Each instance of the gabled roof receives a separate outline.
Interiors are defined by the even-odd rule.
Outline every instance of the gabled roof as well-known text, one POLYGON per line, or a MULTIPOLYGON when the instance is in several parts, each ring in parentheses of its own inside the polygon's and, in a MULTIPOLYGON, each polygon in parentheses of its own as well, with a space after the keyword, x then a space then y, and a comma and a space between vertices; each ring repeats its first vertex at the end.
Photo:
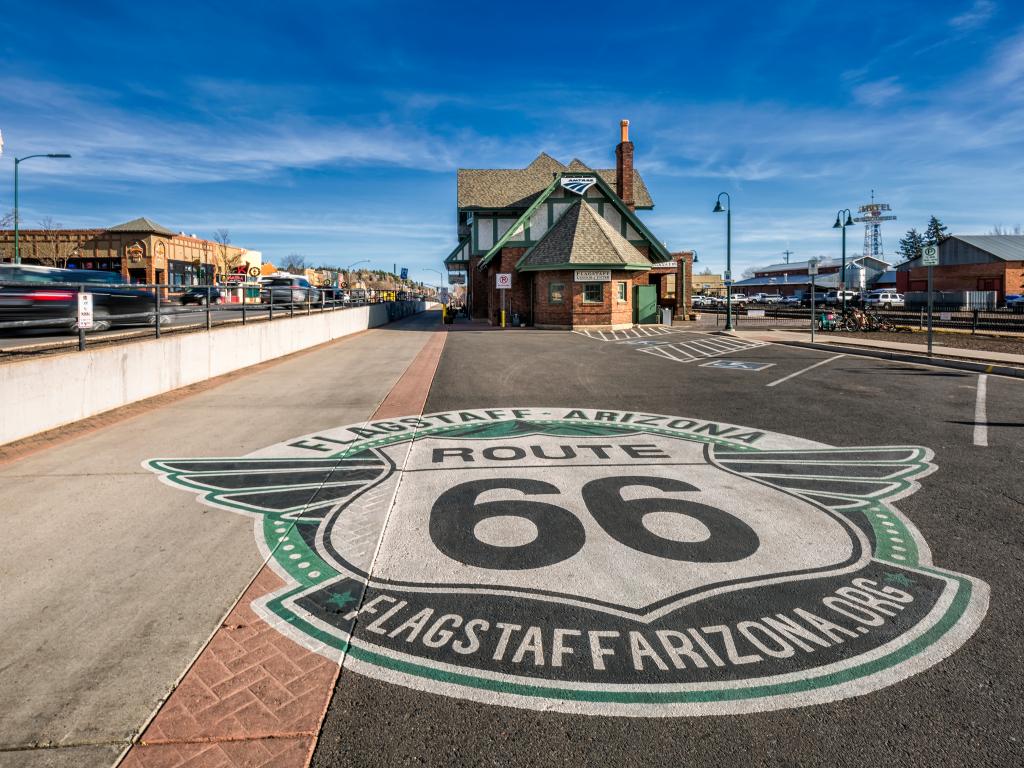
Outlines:
POLYGON ((1008 261, 1024 260, 1024 235, 953 235, 954 238, 987 252, 1001 260, 1008 261))
POLYGON ((526 252, 516 265, 516 270, 533 271, 578 267, 616 269, 649 269, 652 265, 648 258, 620 234, 582 198, 578 198, 566 211, 550 230, 533 246, 526 252))
POLYGON ((134 233, 154 233, 169 236, 175 236, 174 232, 144 217, 142 217, 111 227, 106 231, 114 231, 134 233))
MULTIPOLYGON (((615 169, 591 169, 576 158, 567 167, 546 153, 542 153, 524 169, 459 169, 457 173, 458 185, 458 208, 483 210, 527 207, 535 200, 537 195, 547 187, 556 172, 591 172, 596 174, 614 189, 616 174, 615 169)), ((636 207, 642 209, 652 208, 654 204, 646 185, 638 172, 634 169, 634 195, 636 207)))
MULTIPOLYGON (((799 271, 806 271, 810 261, 795 262, 776 264, 755 268, 755 272, 776 272, 799 271)), ((865 261, 873 261, 885 266, 891 266, 890 262, 870 256, 860 256, 852 255, 847 257, 847 265, 861 263, 865 261)), ((836 257, 825 257, 818 259, 818 267, 837 267, 841 265, 841 260, 836 257)))
POLYGON ((463 259, 458 257, 469 241, 469 236, 463 237, 465 238, 460 239, 458 244, 444 260, 446 264, 466 262, 468 258, 463 259))
MULTIPOLYGON (((601 176, 597 176, 596 181, 597 188, 601 190, 607 199, 616 209, 626 222, 628 222, 641 237, 647 241, 653 254, 649 262, 658 257, 665 262, 672 259, 664 244, 656 239, 640 219, 622 201, 611 189, 601 176)), ((559 173, 554 176, 550 183, 535 199, 517 220, 480 260, 479 266, 484 267, 497 255, 514 234, 528 223, 533 213, 558 186, 564 173, 559 173)))

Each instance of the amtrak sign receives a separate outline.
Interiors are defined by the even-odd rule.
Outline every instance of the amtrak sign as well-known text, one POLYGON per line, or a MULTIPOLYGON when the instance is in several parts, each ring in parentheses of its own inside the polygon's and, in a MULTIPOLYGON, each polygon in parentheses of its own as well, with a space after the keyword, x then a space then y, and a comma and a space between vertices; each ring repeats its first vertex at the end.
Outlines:
POLYGON ((548 407, 453 411, 364 423, 317 432, 242 457, 154 459, 145 464, 165 482, 196 494, 204 504, 253 516, 258 541, 287 585, 252 604, 258 615, 296 641, 367 676, 408 687, 492 704, 584 714, 666 716, 742 713, 829 702, 886 687, 941 661, 969 638, 987 611, 988 589, 983 581, 933 566, 927 543, 895 505, 935 469, 930 449, 912 446, 838 448, 763 430, 697 419, 632 412, 548 407))
POLYGON ((561 186, 566 189, 578 195, 584 195, 589 188, 596 184, 596 178, 591 176, 563 176, 561 179, 561 186))

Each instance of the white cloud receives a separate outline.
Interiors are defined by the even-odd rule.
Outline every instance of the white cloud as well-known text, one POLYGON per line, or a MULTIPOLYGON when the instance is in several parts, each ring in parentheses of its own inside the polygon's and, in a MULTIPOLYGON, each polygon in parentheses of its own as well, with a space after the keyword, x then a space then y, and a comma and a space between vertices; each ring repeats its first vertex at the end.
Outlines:
POLYGON ((853 88, 853 96, 858 103, 873 107, 880 107, 889 103, 904 93, 904 89, 895 76, 859 84, 853 88))
POLYGON ((950 19, 948 25, 959 30, 967 30, 976 28, 985 24, 994 14, 996 10, 996 4, 991 0, 974 0, 972 6, 962 13, 950 19))

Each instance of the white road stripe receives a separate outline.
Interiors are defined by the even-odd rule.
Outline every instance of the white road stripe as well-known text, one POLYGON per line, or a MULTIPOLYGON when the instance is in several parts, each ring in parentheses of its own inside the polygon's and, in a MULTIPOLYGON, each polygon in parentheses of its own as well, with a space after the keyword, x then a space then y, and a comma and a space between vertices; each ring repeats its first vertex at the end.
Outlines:
POLYGON ((986 397, 987 395, 987 374, 979 374, 977 383, 973 441, 975 446, 988 447, 987 428, 986 397))
POLYGON ((768 387, 773 387, 786 381, 802 374, 820 366, 845 356, 845 354, 839 354, 823 360, 797 371, 782 378, 767 384, 768 387))

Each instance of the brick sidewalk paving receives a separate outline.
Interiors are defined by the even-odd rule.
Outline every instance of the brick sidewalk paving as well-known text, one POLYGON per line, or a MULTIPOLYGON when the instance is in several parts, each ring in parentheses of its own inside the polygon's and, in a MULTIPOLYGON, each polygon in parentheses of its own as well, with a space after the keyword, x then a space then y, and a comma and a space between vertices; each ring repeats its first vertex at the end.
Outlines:
MULTIPOLYGON (((309 764, 324 715, 341 671, 338 664, 295 643, 258 617, 250 606, 255 601, 285 584, 271 568, 265 564, 120 765, 124 768, 176 768, 183 765, 204 768, 262 767, 301 768, 309 764)), ((421 413, 448 334, 438 333, 433 334, 371 417, 373 419, 421 413)))

